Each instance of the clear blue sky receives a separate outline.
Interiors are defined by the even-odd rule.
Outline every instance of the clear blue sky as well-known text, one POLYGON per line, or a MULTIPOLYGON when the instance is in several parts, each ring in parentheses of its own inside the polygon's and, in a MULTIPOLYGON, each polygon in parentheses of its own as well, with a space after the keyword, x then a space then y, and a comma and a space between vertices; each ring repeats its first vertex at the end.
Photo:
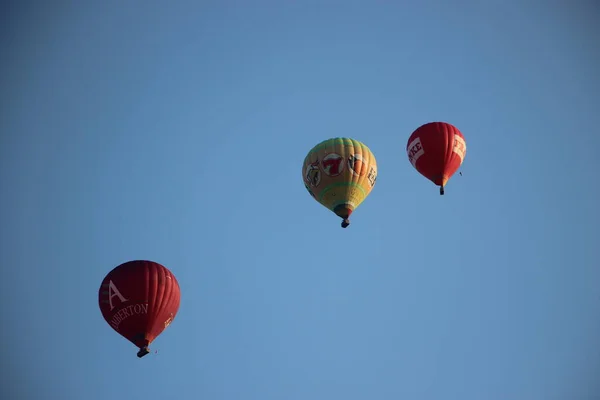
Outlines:
POLYGON ((1 22, 0 127, 1 230, 2 398, 102 400, 110 399, 311 400, 592 400, 600 397, 600 133, 600 46, 599 7, 575 1, 526 6, 527 2, 318 1, 171 1, 23 2, 4 5, 1 22), (113 332, 100 315, 96 297, 102 278, 117 264, 142 257, 170 267, 182 286, 182 304, 175 322, 154 342, 152 355, 138 360, 135 347, 113 332), (301 164, 306 153, 320 141, 340 135, 366 142, 377 158, 380 173, 374 191, 353 215, 351 227, 342 231, 339 218, 310 198, 301 181, 301 164), (445 196, 410 166, 405 151, 407 138, 422 122, 450 121, 464 133, 469 148, 461 172, 450 181, 445 196))

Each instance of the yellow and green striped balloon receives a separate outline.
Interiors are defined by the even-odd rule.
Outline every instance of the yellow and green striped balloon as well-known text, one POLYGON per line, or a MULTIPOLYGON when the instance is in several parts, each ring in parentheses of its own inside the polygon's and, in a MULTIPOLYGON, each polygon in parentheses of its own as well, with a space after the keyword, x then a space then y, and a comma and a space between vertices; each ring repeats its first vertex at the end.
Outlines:
POLYGON ((370 193, 375 184, 377 176, 377 166, 375 157, 371 151, 365 144, 350 138, 332 138, 318 144, 306 155, 303 166, 303 179, 307 190, 317 201, 343 219, 342 227, 346 228, 349 224, 349 216, 365 199, 370 193))

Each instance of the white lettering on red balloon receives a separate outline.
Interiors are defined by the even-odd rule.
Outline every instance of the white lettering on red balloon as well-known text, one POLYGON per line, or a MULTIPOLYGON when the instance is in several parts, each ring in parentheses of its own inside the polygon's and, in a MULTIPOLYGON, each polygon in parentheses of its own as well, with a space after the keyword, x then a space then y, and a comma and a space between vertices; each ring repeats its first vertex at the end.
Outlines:
POLYGON ((457 154, 460 158, 461 160, 461 164, 464 159, 466 152, 466 144, 463 138, 455 134, 454 139, 453 152, 457 154))
POLYGON ((113 304, 113 297, 117 296, 121 302, 122 303, 128 301, 120 292, 117 288, 115 284, 110 279, 108 286, 108 300, 110 307, 111 312, 113 310, 115 306, 113 304))
POLYGON ((119 325, 133 315, 146 314, 148 313, 148 303, 143 304, 132 304, 125 307, 116 312, 111 319, 110 323, 113 328, 118 331, 119 329, 119 325))
POLYGON ((110 307, 110 311, 113 311, 117 305, 113 301, 116 296, 120 302, 120 309, 113 313, 110 324, 117 332, 121 323, 134 315, 147 314, 148 312, 148 303, 138 304, 131 304, 125 305, 123 304, 129 301, 119 290, 111 279, 107 285, 108 287, 108 291, 104 292, 108 297, 108 303, 110 307))
POLYGON ((424 154, 424 150, 423 148, 419 137, 417 137, 410 143, 407 149, 407 152, 409 160, 413 166, 414 167, 416 167, 416 163, 419 158, 424 154))
POLYGON ((174 316, 173 313, 171 313, 169 318, 164 322, 164 325, 165 329, 170 325, 173 320, 174 316))

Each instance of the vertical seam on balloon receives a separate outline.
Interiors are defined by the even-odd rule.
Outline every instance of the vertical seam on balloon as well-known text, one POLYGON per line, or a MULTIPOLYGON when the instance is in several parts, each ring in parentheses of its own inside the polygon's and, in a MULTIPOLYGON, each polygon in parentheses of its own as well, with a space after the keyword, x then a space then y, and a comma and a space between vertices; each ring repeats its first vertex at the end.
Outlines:
MULTIPOLYGON (((342 160, 342 164, 346 153, 346 145, 343 139, 344 138, 338 138, 337 140, 335 152, 341 156, 342 160)), ((346 167, 343 163, 340 168, 343 168, 338 176, 335 177, 335 181, 337 181, 345 175, 346 171, 346 167)), ((338 191, 337 193, 339 197, 340 192, 338 191)), ((344 190, 345 188, 343 187, 340 189, 344 190)))
MULTIPOLYGON (((165 301, 161 304, 160 315, 164 314, 165 310, 169 307, 172 298, 173 288, 172 279, 167 279, 167 276, 171 276, 169 272, 165 271, 165 289, 163 293, 163 297, 165 301)), ((157 321, 158 326, 157 330, 164 329, 164 321, 161 316, 161 320, 157 321)))
MULTIPOLYGON (((348 191, 346 194, 346 198, 348 206, 350 201, 350 194, 355 187, 354 185, 359 185, 359 177, 355 175, 351 170, 350 172, 349 160, 351 156, 357 154, 358 150, 360 150, 360 145, 358 141, 354 139, 351 139, 351 144, 350 148, 347 152, 344 159, 344 163, 345 163, 351 178, 350 181, 352 185, 348 187, 348 191)), ((356 206, 354 203, 352 211, 356 210, 356 206)), ((362 150, 361 153, 362 156, 362 150)))
POLYGON ((152 284, 152 300, 151 315, 148 316, 147 334, 152 337, 149 339, 153 340, 154 339, 152 331, 153 329, 153 322, 155 319, 158 300, 158 267, 154 262, 151 265, 152 276, 151 280, 152 284))
MULTIPOLYGON (((364 186, 364 175, 360 175, 361 172, 366 163, 369 162, 369 156, 366 151, 365 147, 366 147, 362 142, 358 141, 356 141, 355 146, 355 155, 357 151, 357 148, 360 149, 361 159, 361 168, 357 176, 355 176, 357 185, 364 186)), ((353 207, 358 208, 361 204, 357 204, 353 207)), ((363 202, 366 198, 366 192, 365 194, 365 198, 362 199, 363 202)))
MULTIPOLYGON (((330 138, 331 141, 326 144, 323 148, 321 156, 319 162, 319 167, 323 169, 322 170, 323 177, 328 176, 329 181, 330 180, 334 180, 325 172, 325 164, 323 164, 323 161, 327 156, 330 152, 334 152, 338 150, 336 150, 337 141, 335 139, 331 140, 330 138)), ((333 211, 333 207, 332 209, 330 204, 328 207, 328 205, 321 203, 322 204, 326 207, 333 211)), ((324 192, 323 194, 323 199, 324 197, 324 192)))
MULTIPOLYGON (((344 164, 345 175, 349 176, 349 184, 344 187, 344 205, 347 209, 350 205, 350 194, 355 183, 355 178, 350 169, 348 163, 349 158, 351 153, 356 154, 356 141, 350 137, 349 144, 343 146, 342 157, 342 161, 344 164)), ((350 218, 350 216, 347 217, 350 218)))
MULTIPOLYGON (((144 267, 145 272, 146 284, 146 299, 145 299, 148 303, 148 313, 150 313, 152 309, 153 303, 152 298, 153 300, 152 287, 152 269, 151 271, 152 265, 147 260, 144 263, 145 269, 144 267)), ((150 316, 149 314, 145 317, 147 318, 144 335, 147 337, 149 332, 149 326, 150 316)))
POLYGON ((148 305, 148 310, 146 318, 147 318, 146 323, 144 335, 148 336, 150 328, 150 323, 149 322, 151 318, 151 314, 153 305, 153 298, 152 275, 152 264, 145 260, 144 264, 146 283, 146 301, 148 305))
POLYGON ((450 165, 451 158, 452 152, 451 146, 453 141, 449 139, 451 135, 453 135, 451 128, 448 124, 444 124, 444 135, 446 143, 445 144, 445 152, 444 163, 442 171, 442 184, 447 171, 448 165, 450 165))
POLYGON ((369 151, 366 151, 368 155, 368 161, 365 166, 365 174, 363 179, 366 181, 366 185, 369 189, 368 195, 372 191, 373 187, 370 182, 368 178, 370 169, 371 167, 375 170, 377 169, 376 165, 376 161, 374 155, 370 149, 365 149, 369 151))
MULTIPOLYGON (((169 283, 168 287, 169 291, 168 292, 167 301, 164 308, 163 307, 163 312, 168 311, 167 309, 173 309, 174 307, 174 301, 175 283, 174 278, 170 272, 167 274, 172 277, 170 278, 172 279, 168 279, 169 283)), ((164 324, 167 320, 164 320, 160 323, 164 325, 160 328, 162 329, 166 329, 166 325, 165 327, 164 324)), ((167 316, 167 319, 170 318, 174 318, 174 312, 172 316, 171 315, 167 316)))
POLYGON ((367 196, 370 194, 373 189, 374 185, 372 187, 369 178, 369 174, 371 167, 376 171, 377 169, 375 156, 374 155, 370 148, 367 147, 366 144, 363 144, 365 148, 364 150, 367 155, 367 161, 365 164, 365 173, 362 178, 365 186, 368 189, 365 197, 366 198, 362 200, 365 201, 367 196))
POLYGON ((454 127, 448 128, 451 129, 452 133, 452 138, 450 146, 450 159, 448 165, 449 166, 451 166, 453 163, 455 158, 459 157, 458 156, 454 151, 454 146, 456 139, 456 128, 454 127))
MULTIPOLYGON (((344 178, 349 172, 348 167, 346 164, 346 159, 348 156, 348 148, 353 146, 352 139, 348 145, 344 137, 340 141, 340 147, 338 153, 340 155, 342 164, 342 172, 337 178, 345 180, 344 178)), ((340 198, 335 203, 342 201, 341 205, 347 205, 349 188, 349 184, 345 184, 345 185, 341 187, 341 191, 337 193, 340 198)), ((334 202, 334 210, 336 206, 337 207, 334 202)))
MULTIPOLYGON (((365 167, 365 174, 363 179, 366 181, 366 184, 369 189, 367 195, 369 195, 373 189, 375 184, 378 172, 377 171, 377 162, 373 152, 372 152, 370 148, 366 148, 368 155, 368 162, 365 167), (368 178, 371 166, 373 168, 376 174, 375 177, 375 181, 371 187, 371 183, 368 178)), ((366 201, 366 196, 365 199, 366 201)))
POLYGON ((157 337, 162 330, 160 325, 165 321, 162 321, 162 315, 166 306, 168 302, 168 297, 166 294, 168 287, 168 282, 167 275, 169 274, 168 270, 164 267, 160 268, 161 278, 161 282, 164 282, 160 287, 159 297, 160 301, 157 307, 157 312, 154 321, 153 327, 153 331, 157 337), (161 319, 158 318, 161 316, 161 319))
POLYGON ((444 141, 444 153, 441 175, 442 173, 441 179, 443 183, 443 179, 447 162, 448 154, 447 150, 448 146, 448 142, 447 137, 448 136, 447 127, 445 124, 438 123, 436 124, 441 125, 442 136, 444 141))
POLYGON ((158 301, 156 309, 156 313, 154 316, 152 327, 152 330, 155 336, 158 336, 159 332, 161 331, 160 326, 161 319, 159 319, 159 315, 162 319, 162 314, 165 304, 168 300, 166 295, 167 287, 167 281, 166 277, 167 273, 165 268, 160 268, 160 273, 161 279, 159 280, 163 284, 159 284, 159 288, 157 294, 158 301))
POLYGON ((347 206, 352 206, 352 211, 356 210, 356 204, 350 205, 350 193, 354 190, 359 183, 359 177, 352 172, 350 168, 349 162, 351 155, 357 154, 357 149, 360 149, 360 144, 357 140, 350 138, 350 143, 349 150, 344 149, 345 151, 343 160, 350 176, 350 185, 347 186, 345 196, 346 199, 345 202, 347 206))
POLYGON ((451 153, 449 165, 451 165, 454 163, 455 159, 460 161, 456 169, 457 170, 451 171, 453 175, 458 169, 462 163, 462 160, 457 153, 454 152, 454 148, 456 140, 456 137, 459 136, 458 133, 459 132, 457 128, 453 126, 452 127, 452 137, 451 150, 450 148, 451 153))
MULTIPOLYGON (((368 194, 368 185, 365 181, 368 171, 365 170, 364 175, 360 175, 366 167, 370 164, 370 155, 365 144, 359 141, 357 144, 362 158, 361 163, 361 167, 356 178, 356 183, 365 189, 365 195, 361 202, 365 200, 368 194)), ((359 204, 354 207, 356 208, 361 204, 359 204)))
MULTIPOLYGON (((343 177, 346 173, 346 167, 343 163, 346 155, 345 154, 346 145, 343 138, 336 139, 335 151, 342 159, 341 171, 337 177, 335 177, 335 181, 339 181, 339 179, 343 177)), ((347 187, 341 186, 336 191, 337 199, 332 204, 332 211, 335 212, 336 204, 340 199, 346 197, 341 195, 343 193, 347 190, 347 187)))
POLYGON ((161 313, 165 299, 165 296, 166 272, 164 267, 157 268, 157 278, 156 282, 157 288, 156 297, 157 301, 156 306, 154 312, 152 326, 151 328, 154 336, 157 337, 156 332, 159 321, 158 317, 161 313))
POLYGON ((156 315, 154 315, 154 322, 152 325, 152 332, 155 338, 157 337, 160 330, 159 327, 158 329, 160 320, 157 318, 162 314, 162 310, 166 299, 165 294, 166 274, 167 272, 165 268, 161 267, 158 272, 157 289, 157 297, 159 300, 156 307, 156 315))
POLYGON ((172 279, 172 283, 173 291, 171 307, 173 310, 171 318, 171 323, 175 318, 177 313, 180 306, 180 298, 181 292, 179 284, 175 276, 171 273, 172 279), (177 293, 177 295, 174 294, 177 293))

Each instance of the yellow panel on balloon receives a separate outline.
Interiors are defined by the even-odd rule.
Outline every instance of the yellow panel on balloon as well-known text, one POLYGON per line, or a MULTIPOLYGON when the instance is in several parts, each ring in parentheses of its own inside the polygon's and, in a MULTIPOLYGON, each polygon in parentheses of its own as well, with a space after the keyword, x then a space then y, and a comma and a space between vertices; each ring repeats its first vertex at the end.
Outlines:
POLYGON ((365 144, 350 138, 333 138, 321 142, 312 149, 305 158, 303 166, 303 180, 308 191, 317 201, 332 211, 344 220, 341 226, 346 227, 349 223, 349 216, 365 199, 369 195, 375 184, 377 176, 377 166, 375 157, 371 151, 365 144))

